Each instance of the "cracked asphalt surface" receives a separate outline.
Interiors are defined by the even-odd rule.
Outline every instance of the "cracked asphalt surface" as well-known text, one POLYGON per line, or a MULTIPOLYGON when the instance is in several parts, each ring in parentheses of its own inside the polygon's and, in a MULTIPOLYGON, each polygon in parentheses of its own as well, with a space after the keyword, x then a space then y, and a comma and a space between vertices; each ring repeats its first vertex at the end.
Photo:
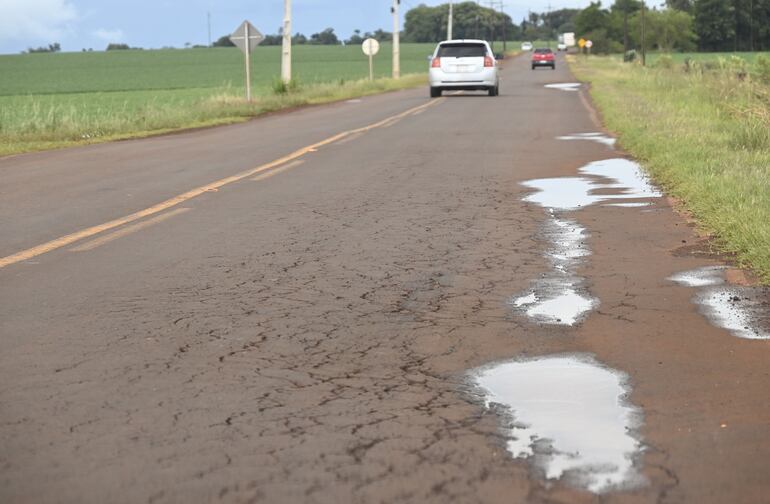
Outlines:
MULTIPOLYGON (((258 180, 245 179, 181 203, 187 211, 84 251, 64 247, 0 269, 0 501, 81 503, 272 502, 535 502, 768 502, 767 460, 770 455, 767 342, 738 339, 710 325, 691 302, 693 290, 665 281, 671 274, 714 262, 701 254, 680 253, 696 239, 692 229, 662 198, 647 210, 591 207, 569 216, 588 229, 591 251, 579 270, 602 305, 576 328, 540 326, 514 314, 507 302, 549 268, 541 231, 548 218, 542 208, 522 202, 524 180, 572 174, 588 162, 623 155, 595 142, 558 142, 557 136, 601 130, 584 94, 543 88, 544 84, 574 81, 564 64, 554 71, 530 71, 524 58, 506 61, 501 96, 446 96, 429 108, 303 155, 301 164, 258 180), (542 479, 528 462, 509 458, 497 419, 467 385, 467 370, 513 357, 584 352, 631 377, 631 401, 644 412, 642 470, 650 483, 639 489, 596 495, 542 479)), ((429 101, 426 88, 270 116, 239 125, 141 140, 0 159, 0 257, 150 206, 198 186, 258 166, 340 132, 372 124, 429 101)))

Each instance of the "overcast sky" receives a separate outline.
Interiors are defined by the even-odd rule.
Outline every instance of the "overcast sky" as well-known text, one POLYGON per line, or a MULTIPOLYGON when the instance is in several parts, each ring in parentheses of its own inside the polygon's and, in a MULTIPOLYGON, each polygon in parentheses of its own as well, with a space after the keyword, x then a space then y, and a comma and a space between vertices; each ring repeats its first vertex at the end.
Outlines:
MULTIPOLYGON (((84 48, 104 49, 109 42, 122 42, 146 48, 169 46, 182 47, 185 43, 204 44, 208 43, 207 24, 207 12, 211 14, 212 39, 230 33, 246 18, 264 33, 276 33, 282 22, 283 0, 122 0, 0 0, 0 53, 17 53, 27 48, 59 42, 64 51, 78 51, 84 48)), ((380 27, 390 31, 392 26, 390 11, 391 0, 293 0, 293 33, 298 31, 309 35, 331 26, 340 37, 348 37, 355 28, 370 32, 380 27)), ((589 5, 589 0, 508 0, 504 9, 517 23, 531 10, 541 12, 549 8, 581 8, 589 5)), ((448 0, 402 0, 402 13, 420 4, 438 5, 448 0)))

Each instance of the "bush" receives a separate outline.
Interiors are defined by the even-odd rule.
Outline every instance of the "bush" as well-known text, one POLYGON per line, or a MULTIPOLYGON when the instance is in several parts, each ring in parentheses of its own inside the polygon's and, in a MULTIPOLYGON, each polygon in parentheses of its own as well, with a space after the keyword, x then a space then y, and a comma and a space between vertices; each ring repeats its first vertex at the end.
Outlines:
POLYGON ((280 77, 274 77, 272 87, 274 94, 279 95, 284 95, 296 92, 300 90, 301 86, 297 79, 291 79, 288 83, 283 81, 280 77))
POLYGON ((770 57, 763 55, 758 55, 755 62, 756 71, 758 78, 766 83, 770 83, 770 57))
POLYGON ((674 61, 673 57, 669 54, 662 54, 655 63, 655 67, 660 68, 671 70, 674 66, 674 61))

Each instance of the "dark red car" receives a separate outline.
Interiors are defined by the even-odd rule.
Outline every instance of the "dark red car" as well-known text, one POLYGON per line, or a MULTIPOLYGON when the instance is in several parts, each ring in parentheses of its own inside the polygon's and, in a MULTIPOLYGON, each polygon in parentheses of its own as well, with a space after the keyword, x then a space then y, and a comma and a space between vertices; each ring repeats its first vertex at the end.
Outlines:
POLYGON ((539 48, 534 51, 532 56, 531 63, 532 70, 538 67, 544 66, 546 67, 550 66, 552 70, 555 70, 555 58, 554 54, 550 48, 539 48))

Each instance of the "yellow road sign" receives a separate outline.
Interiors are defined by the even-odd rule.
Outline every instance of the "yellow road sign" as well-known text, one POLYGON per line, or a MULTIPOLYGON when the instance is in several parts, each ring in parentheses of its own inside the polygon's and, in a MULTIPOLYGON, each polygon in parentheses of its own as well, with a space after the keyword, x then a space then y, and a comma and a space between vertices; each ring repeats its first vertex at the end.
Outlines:
POLYGON ((586 40, 584 38, 580 38, 582 39, 579 39, 578 44, 581 49, 585 47, 586 43, 586 40))

